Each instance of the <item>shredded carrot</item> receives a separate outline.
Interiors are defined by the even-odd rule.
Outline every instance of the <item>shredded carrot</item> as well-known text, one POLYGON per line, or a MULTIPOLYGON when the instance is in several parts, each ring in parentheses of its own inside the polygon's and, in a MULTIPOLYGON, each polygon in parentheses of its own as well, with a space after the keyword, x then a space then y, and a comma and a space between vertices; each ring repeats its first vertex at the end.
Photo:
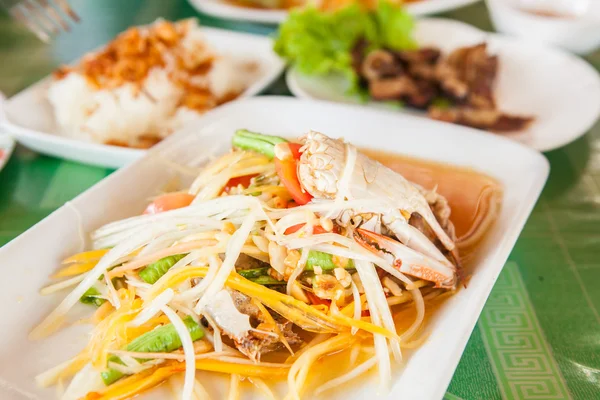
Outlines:
POLYGON ((80 263, 72 263, 62 268, 56 273, 51 276, 52 279, 56 279, 61 278, 75 276, 89 271, 94 268, 95 265, 97 265, 97 260, 92 262, 80 263))
POLYGON ((100 250, 95 250, 79 253, 69 257, 63 260, 61 264, 80 263, 85 263, 89 262, 96 261, 103 257, 110 249, 98 249, 100 250))
POLYGON ((161 383, 178 372, 185 370, 185 364, 176 362, 166 366, 154 367, 122 379, 115 383, 100 391, 88 393, 84 399, 87 400, 116 400, 127 399, 154 387, 161 383))
POLYGON ((317 310, 321 312, 326 314, 329 313, 330 308, 327 305, 323 304, 319 304, 315 305, 312 305, 310 306, 317 310))
MULTIPOLYGON (((342 314, 348 317, 352 317, 354 312, 354 301, 352 301, 340 311, 341 313, 342 314)), ((364 294, 360 296, 361 305, 362 304, 364 304, 366 300, 366 295, 364 294)))
POLYGON ((107 317, 110 313, 114 311, 114 308, 110 302, 106 301, 96 310, 92 319, 92 322, 97 325, 98 324, 107 317))
MULTIPOLYGON (((88 393, 84 399, 87 400, 118 400, 131 398, 147 390, 156 386, 175 374, 181 372, 185 371, 185 363, 175 362, 166 363, 143 371, 120 380, 104 389, 100 391, 88 393)), ((266 366, 262 366, 259 364, 239 364, 217 360, 206 359, 196 360, 196 369, 231 374, 236 374, 244 376, 253 377, 275 379, 280 379, 286 377, 290 366, 284 364, 280 367, 266 366)))
POLYGON ((127 327, 126 334, 128 341, 130 341, 152 330, 158 326, 170 323, 170 320, 166 316, 162 315, 160 317, 156 317, 151 319, 144 324, 140 326, 136 327, 131 326, 127 327))
MULTIPOLYGON (((384 328, 365 321, 353 319, 342 314, 328 315, 303 302, 250 281, 232 272, 225 283, 231 288, 239 291, 251 297, 258 297, 264 305, 279 313, 292 313, 294 318, 288 318, 299 324, 305 323, 302 329, 318 332, 327 332, 336 333, 350 327, 356 327, 371 333, 376 333, 395 340, 399 340, 399 335, 384 328), (326 325, 317 321, 323 321, 326 325)), ((184 269, 169 271, 155 283, 149 291, 146 301, 148 302, 168 287, 174 287, 183 282, 194 277, 205 277, 209 269, 205 267, 192 267, 184 269)))
MULTIPOLYGON (((242 376, 263 378, 270 379, 280 379, 287 376, 290 365, 281 364, 281 366, 263 366, 259 363, 257 364, 239 364, 225 361, 210 359, 201 359, 196 361, 196 369, 200 370, 225 373, 230 374, 237 374, 242 376)), ((185 369, 183 365, 181 371, 185 369)))
POLYGON ((110 314, 98 324, 88 345, 89 352, 93 366, 99 369, 104 368, 107 364, 109 349, 114 348, 120 348, 128 342, 127 331, 127 322, 133 320, 141 309, 143 303, 141 299, 136 298, 133 291, 125 289, 121 289, 117 292, 121 302, 121 307, 110 314))

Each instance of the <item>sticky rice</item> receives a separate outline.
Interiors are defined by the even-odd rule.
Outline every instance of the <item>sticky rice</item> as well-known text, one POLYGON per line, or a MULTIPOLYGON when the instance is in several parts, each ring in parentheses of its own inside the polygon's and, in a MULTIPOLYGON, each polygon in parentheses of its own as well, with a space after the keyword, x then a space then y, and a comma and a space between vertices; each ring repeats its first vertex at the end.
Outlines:
POLYGON ((86 55, 77 66, 59 68, 48 90, 48 98, 53 107, 57 124, 63 134, 82 140, 115 145, 146 148, 151 146, 185 124, 197 119, 202 113, 238 96, 260 75, 259 69, 254 63, 228 55, 218 54, 205 40, 196 20, 187 20, 174 23, 160 20, 149 26, 131 28, 99 51, 86 55))

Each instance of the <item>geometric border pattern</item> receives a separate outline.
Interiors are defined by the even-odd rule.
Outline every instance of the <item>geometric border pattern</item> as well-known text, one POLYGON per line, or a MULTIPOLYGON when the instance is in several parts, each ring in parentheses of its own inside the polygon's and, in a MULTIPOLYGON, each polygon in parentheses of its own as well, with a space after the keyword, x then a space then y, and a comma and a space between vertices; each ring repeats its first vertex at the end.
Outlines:
POLYGON ((443 398, 443 400, 463 400, 463 399, 447 391, 443 398))
POLYGON ((480 317, 478 324, 488 356, 499 385, 503 398, 524 400, 571 399, 569 392, 550 350, 537 319, 516 263, 508 262, 499 277, 480 317))

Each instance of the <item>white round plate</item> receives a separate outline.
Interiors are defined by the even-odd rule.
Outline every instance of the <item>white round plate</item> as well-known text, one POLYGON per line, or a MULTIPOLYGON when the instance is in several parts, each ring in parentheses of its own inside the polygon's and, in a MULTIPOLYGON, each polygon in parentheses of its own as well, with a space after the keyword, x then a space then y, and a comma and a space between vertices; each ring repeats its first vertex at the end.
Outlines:
MULTIPOLYGON (((245 7, 234 4, 227 0, 188 0, 191 5, 199 11, 205 14, 220 18, 274 24, 278 24, 284 22, 288 15, 288 10, 277 10, 261 9, 245 7)), ((419 16, 445 12, 478 2, 479 0, 422 0, 417 2, 408 4, 405 7, 412 15, 419 16)))
MULTIPOLYGON (((416 39, 421 45, 438 47, 445 53, 462 46, 472 45, 486 41, 491 52, 498 54, 500 61, 496 91, 496 100, 500 110, 519 115, 532 115, 536 119, 526 130, 503 135, 541 151, 547 151, 561 147, 575 140, 587 132, 597 120, 600 114, 600 74, 582 59, 561 50, 497 34, 486 33, 464 23, 442 19, 423 19, 418 21, 415 34, 416 39)), ((298 97, 357 104, 362 102, 357 98, 346 95, 346 86, 344 81, 336 77, 311 77, 303 75, 294 67, 287 71, 286 81, 293 94, 298 97)), ((398 111, 421 115, 425 113, 406 108, 398 111)), ((367 106, 386 107, 383 105, 368 101, 367 106)))
POLYGON ((2 170, 4 166, 7 162, 11 155, 14 148, 15 143, 13 139, 9 136, 5 134, 0 134, 0 170, 2 170))
MULTIPOLYGON (((46 97, 47 89, 51 78, 46 78, 6 101, 4 105, 5 120, 0 119, 0 127, 8 132, 23 145, 37 152, 88 164, 112 168, 118 168, 139 158, 145 154, 145 150, 126 148, 78 140, 63 135, 56 125, 52 107, 46 97)), ((262 72, 261 77, 242 94, 240 98, 251 97, 261 92, 273 82, 283 71, 284 63, 273 51, 272 40, 268 37, 204 27, 202 29, 206 40, 220 53, 253 60, 259 65, 262 72)))

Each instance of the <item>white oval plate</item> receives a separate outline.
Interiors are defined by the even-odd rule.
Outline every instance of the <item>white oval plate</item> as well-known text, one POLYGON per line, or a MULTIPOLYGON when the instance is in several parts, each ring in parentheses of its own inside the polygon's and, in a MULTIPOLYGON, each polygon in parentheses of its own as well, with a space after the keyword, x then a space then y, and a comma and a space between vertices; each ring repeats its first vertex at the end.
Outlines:
MULTIPOLYGON (((37 152, 98 166, 114 168, 120 167, 142 156, 146 150, 126 148, 77 140, 62 135, 56 125, 51 105, 46 98, 47 89, 51 78, 46 78, 4 102, 5 121, 0 120, 0 125, 24 145, 37 152)), ((266 88, 280 75, 284 68, 284 62, 272 51, 272 41, 268 37, 203 27, 205 38, 220 53, 251 59, 258 63, 263 75, 242 94, 240 98, 254 96, 266 88)))
MULTIPOLYGON (((87 343, 89 326, 76 324, 42 341, 28 341, 28 334, 65 296, 65 292, 45 297, 38 293, 66 256, 81 250, 81 231, 90 232, 103 224, 141 212, 148 199, 179 175, 158 160, 168 158, 182 163, 214 150, 219 154, 229 149, 232 134, 239 128, 297 138, 312 128, 336 137, 343 137, 358 146, 395 152, 426 159, 472 168, 496 178, 504 187, 504 200, 500 215, 478 248, 472 277, 467 288, 450 297, 434 314, 427 324, 427 340, 415 351, 405 351, 402 365, 396 367, 391 391, 378 399, 438 400, 442 398, 487 298, 543 187, 549 173, 549 164, 541 154, 517 143, 456 125, 361 107, 281 97, 257 97, 227 104, 206 114, 194 129, 174 134, 150 150, 145 157, 111 175, 54 213, 0 250, 0 267, 5 278, 0 281, 0 319, 4 327, 0 340, 0 359, 11 361, 0 363, 0 399, 10 398, 10 392, 27 394, 29 398, 51 399, 56 392, 54 388, 43 389, 35 385, 34 376, 78 353, 87 343)), ((335 400, 355 400, 372 398, 378 392, 377 379, 363 379, 361 383, 320 397, 335 400)), ((228 380, 213 374, 209 376, 200 373, 199 378, 215 400, 227 398, 228 380)), ((162 385, 142 398, 161 399, 173 398, 167 385, 162 385)), ((79 305, 80 318, 93 312, 87 306, 79 305)), ((264 398, 256 393, 242 396, 243 400, 264 398)))
MULTIPOLYGON (((534 116, 535 120, 526 130, 503 135, 541 151, 547 151, 561 147, 573 141, 587 132, 597 120, 600 113, 600 76, 597 71, 581 59, 564 51, 506 36, 484 32, 464 23, 442 19, 422 19, 417 22, 415 36, 420 45, 438 47, 445 53, 459 47, 487 41, 490 51, 499 55, 500 62, 496 92, 496 99, 500 109, 508 113, 534 116)), ((359 98, 347 96, 345 82, 337 77, 315 77, 302 75, 296 68, 289 68, 286 77, 287 85, 296 97, 359 104, 359 98)), ((425 113, 406 108, 398 111, 421 115, 425 113)), ((368 102, 369 106, 386 107, 384 103, 368 102)))
POLYGON ((2 170, 4 166, 7 162, 11 155, 14 148, 15 144, 14 140, 9 136, 5 134, 0 134, 0 170, 2 170))
MULTIPOLYGON (((289 13, 287 10, 274 10, 250 8, 232 4, 226 0, 188 0, 191 5, 199 11, 208 15, 220 18, 274 24, 278 24, 286 20, 289 13)), ((444 12, 475 3, 481 0, 422 0, 418 2, 407 4, 405 7, 412 15, 419 16, 444 12)))

